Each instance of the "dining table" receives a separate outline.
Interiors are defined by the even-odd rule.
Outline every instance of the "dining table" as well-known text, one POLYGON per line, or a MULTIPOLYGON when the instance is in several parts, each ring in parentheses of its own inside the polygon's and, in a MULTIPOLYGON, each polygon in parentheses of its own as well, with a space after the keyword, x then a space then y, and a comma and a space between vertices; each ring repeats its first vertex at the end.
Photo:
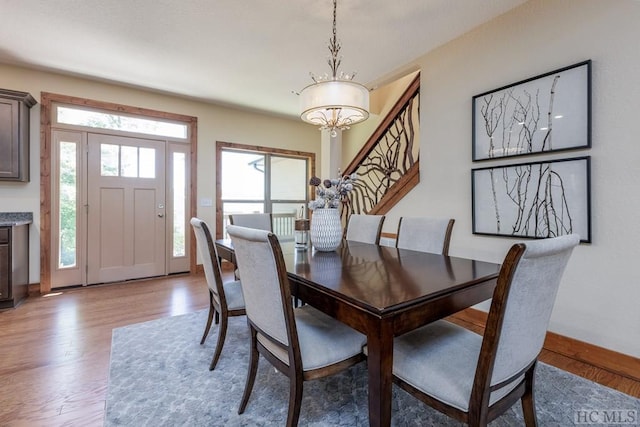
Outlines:
MULTIPOLYGON (((292 295, 366 335, 367 339, 368 407, 370 426, 389 426, 391 422, 394 337, 398 336, 491 298, 500 268, 499 264, 477 260, 415 251, 345 240, 337 250, 328 252, 317 251, 311 245, 298 249, 293 242, 282 242, 281 246, 292 295)), ((228 238, 215 241, 218 257, 235 263, 233 244, 228 238)))

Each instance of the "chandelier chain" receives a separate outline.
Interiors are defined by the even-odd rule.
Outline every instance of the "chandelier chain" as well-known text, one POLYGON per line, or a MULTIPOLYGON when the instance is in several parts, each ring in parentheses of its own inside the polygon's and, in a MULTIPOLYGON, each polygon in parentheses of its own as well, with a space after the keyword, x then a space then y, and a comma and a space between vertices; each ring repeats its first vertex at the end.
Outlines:
POLYGON ((332 71, 332 76, 334 80, 337 78, 337 71, 340 65, 341 60, 338 56, 339 52, 341 48, 340 44, 337 38, 337 18, 336 20, 337 12, 337 0, 333 0, 333 30, 332 37, 329 41, 329 51, 331 52, 331 56, 328 60, 328 63, 332 71))

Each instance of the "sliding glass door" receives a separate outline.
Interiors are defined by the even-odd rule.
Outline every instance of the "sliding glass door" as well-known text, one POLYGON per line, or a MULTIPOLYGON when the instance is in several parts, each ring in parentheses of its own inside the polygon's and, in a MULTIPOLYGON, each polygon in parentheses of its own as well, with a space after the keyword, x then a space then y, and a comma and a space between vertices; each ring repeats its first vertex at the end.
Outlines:
POLYGON ((223 235, 225 238, 229 215, 247 213, 272 213, 274 232, 282 240, 293 239, 293 220, 305 210, 308 197, 308 178, 310 174, 310 161, 309 157, 292 156, 271 152, 241 150, 230 148, 219 149, 220 181, 219 207, 221 206, 223 235))

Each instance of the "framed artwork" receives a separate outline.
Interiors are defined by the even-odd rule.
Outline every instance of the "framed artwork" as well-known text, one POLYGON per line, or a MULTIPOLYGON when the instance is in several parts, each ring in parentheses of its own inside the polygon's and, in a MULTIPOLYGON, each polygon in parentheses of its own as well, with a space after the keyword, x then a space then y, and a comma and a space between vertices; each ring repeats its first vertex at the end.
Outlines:
POLYGON ((590 156, 574 158, 472 169, 472 212, 473 234, 527 238, 544 238, 575 233, 579 234, 582 242, 591 242, 590 197, 590 156))
POLYGON ((591 147, 591 60, 586 61, 474 96, 472 100, 473 153, 472 160, 477 161, 535 154, 591 147))

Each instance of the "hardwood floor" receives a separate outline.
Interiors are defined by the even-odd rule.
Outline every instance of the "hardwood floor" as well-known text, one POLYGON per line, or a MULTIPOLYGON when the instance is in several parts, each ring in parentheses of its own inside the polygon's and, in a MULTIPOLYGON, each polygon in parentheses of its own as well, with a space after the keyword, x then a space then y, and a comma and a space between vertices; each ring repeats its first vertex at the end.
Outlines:
MULTIPOLYGON (((0 312, 0 426, 101 426, 103 422, 108 376, 112 329, 126 325, 196 311, 208 307, 208 294, 203 275, 185 275, 151 280, 63 290, 61 294, 49 296, 30 296, 19 308, 0 312)), ((544 352, 543 361, 640 398, 640 383, 565 357, 544 352)))
POLYGON ((16 309, 0 312, 0 426, 102 426, 107 386, 111 345, 111 332, 113 328, 163 317, 188 313, 208 307, 208 292, 203 275, 174 277, 126 283, 68 289, 56 296, 31 296, 16 309))

